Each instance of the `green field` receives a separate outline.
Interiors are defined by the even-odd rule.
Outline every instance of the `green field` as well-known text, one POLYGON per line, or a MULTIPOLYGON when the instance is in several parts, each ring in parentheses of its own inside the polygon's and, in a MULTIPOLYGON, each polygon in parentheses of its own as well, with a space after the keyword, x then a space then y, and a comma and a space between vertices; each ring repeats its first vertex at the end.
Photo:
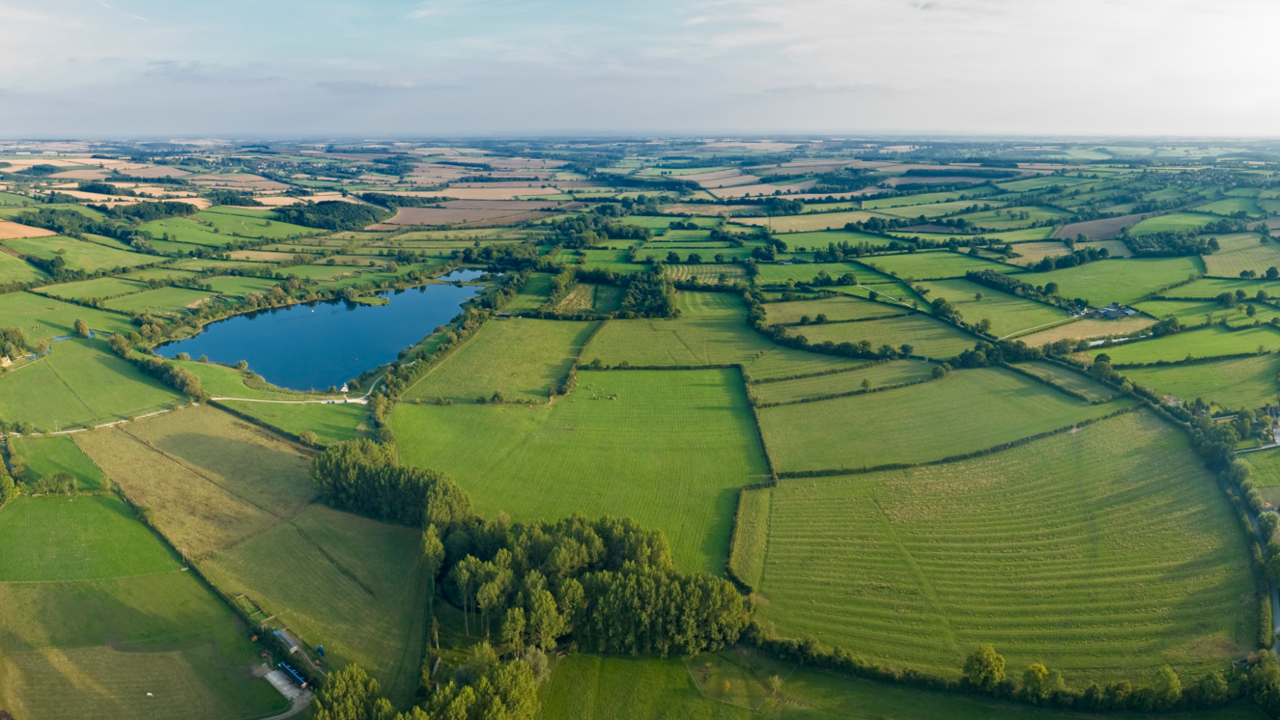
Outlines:
POLYGON ((21 327, 26 332, 29 343, 44 339, 74 335, 75 321, 80 318, 85 319, 93 330, 129 333, 136 329, 127 317, 121 315, 75 305, 29 293, 11 293, 0 296, 0 327, 21 327))
POLYGON ((156 526, 186 558, 199 558, 247 539, 296 514, 316 496, 308 471, 309 458, 300 450, 264 430, 211 407, 188 408, 115 429, 75 434, 76 443, 115 481, 134 504, 153 508, 156 526))
POLYGON ((903 279, 911 278, 915 280, 949 278, 960 278, 970 271, 992 270, 1003 273, 1021 273, 1023 268, 1012 265, 976 258, 966 254, 943 251, 934 251, 897 255, 878 256, 860 261, 861 264, 903 279))
POLYGON ((103 340, 77 339, 54 342, 50 354, 18 369, 0 376, 0 416, 9 421, 30 422, 38 430, 56 430, 115 421, 164 409, 182 401, 178 394, 111 352, 103 340))
POLYGON ((814 637, 824 645, 838 644, 869 661, 956 676, 965 655, 980 643, 992 642, 1015 669, 1037 661, 1062 670, 1070 682, 1126 676, 1138 681, 1166 662, 1187 677, 1221 669, 1252 646, 1257 628, 1257 600, 1244 546, 1228 506, 1182 434, 1150 415, 1134 413, 987 457, 947 465, 836 478, 785 480, 771 494, 767 550, 759 591, 766 599, 758 612, 784 636, 814 637))
POLYGON ((1112 364, 1149 363, 1160 361, 1179 361, 1191 357, 1204 357, 1257 352, 1261 347, 1265 353, 1280 350, 1280 332, 1270 326, 1250 327, 1233 331, 1218 324, 1207 328, 1156 338, 1120 344, 1107 348, 1094 349, 1093 354, 1105 353, 1110 356, 1112 364))
POLYGON ((24 459, 27 468, 32 479, 64 472, 69 472, 75 476, 78 490, 94 490, 102 488, 107 479, 103 472, 78 448, 71 436, 54 436, 45 438, 33 437, 14 439, 16 454, 24 459))
POLYGON ((990 321, 992 334, 1002 337, 1067 320, 1071 316, 1064 310, 1054 306, 1009 294, 963 279, 924 281, 922 286, 931 292, 925 298, 930 301, 940 297, 946 299, 961 315, 967 323, 976 323, 984 319, 990 321), (979 293, 983 296, 981 300, 975 299, 979 293))
POLYGON ((314 432, 319 443, 324 444, 343 441, 367 433, 368 427, 372 424, 369 420, 370 410, 368 406, 356 403, 326 404, 313 402, 305 403, 251 402, 222 400, 219 404, 259 420, 271 426, 295 435, 307 430, 314 432))
POLYGON ((1090 405, 1004 368, 960 370, 941 380, 911 387, 825 401, 761 409, 758 413, 761 429, 772 461, 779 472, 861 469, 889 464, 927 462, 977 451, 1108 414, 1131 403, 1118 401, 1104 405, 1090 405))
POLYGON ((221 720, 225 718, 259 717, 282 711, 288 703, 264 681, 251 678, 249 670, 260 662, 236 618, 117 500, 107 496, 82 496, 74 498, 20 498, 0 510, 0 607, 0 704, 18 720, 76 720, 91 717, 221 720))
POLYGON ((872 364, 862 369, 821 376, 749 385, 749 393, 760 403, 791 403, 830 395, 860 391, 865 380, 872 389, 918 381, 930 377, 936 365, 918 360, 898 360, 885 363, 872 364))
POLYGON ((1215 322, 1225 319, 1231 324, 1252 323, 1254 319, 1248 316, 1245 307, 1254 306, 1256 319, 1265 322, 1280 314, 1280 309, 1261 303, 1249 303, 1226 309, 1216 300, 1197 301, 1193 300, 1177 301, 1163 301, 1156 300, 1140 303, 1134 307, 1157 318, 1174 317, 1185 325, 1197 325, 1207 322, 1215 322))
POLYGON ((44 281, 49 277, 42 271, 22 259, 0 251, 0 285, 12 283, 32 283, 44 281))
POLYGON ((1276 381, 1280 369, 1280 355, 1268 354, 1216 362, 1158 368, 1125 369, 1123 373, 1137 385, 1154 388, 1159 393, 1173 395, 1188 403, 1200 398, 1227 408, 1259 408, 1276 403, 1280 388, 1276 381))
POLYGON ((163 219, 142 224, 139 229, 149 232, 159 241, 167 234, 173 241, 220 248, 238 237, 259 238, 283 238, 299 235, 316 233, 313 229, 273 220, 274 213, 259 211, 239 211, 223 207, 204 210, 190 217, 163 219))
POLYGON ((625 362, 633 366, 691 366, 721 364, 742 364, 748 376, 755 378, 789 376, 857 366, 865 361, 799 351, 777 345, 746 325, 746 306, 739 297, 728 293, 705 293, 683 292, 677 298, 682 314, 679 319, 662 319, 608 320, 583 351, 583 360, 588 363, 597 358, 610 366, 625 362))
POLYGON ((763 264, 758 266, 758 274, 755 280, 757 285, 784 283, 788 280, 798 283, 811 281, 824 271, 835 280, 847 274, 853 275, 860 284, 871 284, 893 282, 892 278, 872 270, 862 265, 851 263, 803 263, 791 265, 763 264))
POLYGON ((527 311, 537 309, 548 301, 551 291, 551 283, 552 275, 548 273, 533 273, 517 295, 504 307, 503 311, 516 315, 523 311, 527 311))
POLYGON ((243 276, 235 277, 222 277, 209 280, 207 284, 211 286, 215 292, 226 295, 241 297, 251 292, 264 292, 281 282, 271 278, 263 278, 243 276))
MULTIPOLYGON (((1059 294, 1065 298, 1084 298, 1095 308, 1114 302, 1130 304, 1156 291, 1186 280, 1193 274, 1204 273, 1199 258, 1178 257, 1174 258, 1155 258, 1113 259, 1094 262, 1079 266, 1040 273, 1029 273, 1020 279, 1040 287, 1052 281, 1059 285, 1059 294)), ((1177 295, 1183 288, 1178 288, 1171 292, 1177 295)))
POLYGON ((1155 216, 1142 221, 1131 228, 1131 234, 1140 235, 1157 232, 1192 230, 1197 230, 1220 219, 1212 215, 1187 212, 1188 213, 1175 213, 1155 216))
POLYGON ((158 263, 164 259, 153 255, 146 255, 128 251, 125 245, 119 244, 115 247, 108 247, 97 243, 56 236, 5 240, 2 244, 22 254, 47 260, 61 256, 69 269, 90 272, 158 263))
POLYGON ((1257 486, 1265 488, 1274 488, 1280 485, 1280 450, 1268 450, 1244 454, 1238 457, 1248 464, 1252 470, 1251 479, 1257 486))
POLYGON ((174 364, 187 369, 201 378, 202 389, 215 399, 255 399, 278 400, 328 399, 341 399, 340 395, 294 391, 271 386, 263 379, 250 371, 240 371, 230 367, 209 362, 200 362, 196 359, 188 361, 172 360, 174 364))
POLYGON ((109 309, 132 314, 147 312, 154 314, 184 314, 188 309, 196 307, 213 293, 206 291, 175 287, 165 287, 109 300, 105 304, 109 309))
POLYGON ((518 520, 552 520, 574 514, 628 516, 667 533, 677 564, 686 569, 719 573, 724 566, 737 487, 760 481, 767 471, 738 373, 732 370, 581 372, 576 392, 548 406, 501 405, 398 406, 392 422, 402 461, 448 473, 470 494, 479 512, 490 518, 502 509, 518 520))
POLYGON ((1225 292, 1234 293, 1238 290, 1244 290, 1247 296, 1251 298, 1255 296, 1258 290, 1262 290, 1273 296, 1280 295, 1280 282, 1215 278, 1205 278, 1171 290, 1167 294, 1174 297, 1201 298, 1212 299, 1225 292))
POLYGON ((131 272, 121 276, 127 279, 142 282, 155 279, 158 280, 164 280, 168 279, 179 280, 188 279, 195 276, 193 272, 165 267, 152 268, 131 272))
MULTIPOLYGON (((758 718, 794 718, 804 720, 933 720, 940 718, 956 720, 1089 720, 1146 718, 1151 715, 1128 713, 1093 714, 995 701, 973 695, 929 691, 906 686, 880 683, 819 671, 772 660, 748 649, 701 655, 687 659, 626 658, 572 655, 557 661, 551 681, 543 693, 543 720, 754 720, 758 718), (771 675, 784 679, 779 697, 773 697, 766 682, 771 675)), ((1240 704, 1184 716, 1203 720, 1259 720, 1264 716, 1253 706, 1240 704)))
POLYGON ((1258 204, 1253 197, 1232 197, 1195 207, 1196 212, 1203 213, 1211 213, 1217 215, 1230 216, 1243 211, 1251 218, 1265 217, 1268 213, 1259 208, 1258 204))
POLYGON ((839 297, 804 301, 770 303, 766 305, 766 321, 770 324, 798 324, 806 315, 811 321, 824 314, 829 322, 878 318, 909 313, 909 309, 885 303, 877 303, 851 297, 839 297))
POLYGON ((565 381, 570 368, 586 341, 598 327, 599 323, 532 319, 514 319, 489 321, 463 346, 444 359, 406 393, 406 399, 430 401, 441 398, 459 402, 475 402, 478 397, 488 398, 498 391, 509 401, 542 403, 547 401, 551 390, 565 381))
POLYGON ((1018 363, 1016 367, 1046 380, 1057 386, 1082 394, 1091 400, 1104 402, 1110 400, 1117 394, 1115 390, 1080 373, 1046 361, 1031 361, 1018 363))
POLYGON ((1280 244, 1274 241, 1270 241, 1264 244, 1259 241, 1260 235, 1249 233, 1230 237, 1237 238, 1235 242, 1223 242, 1222 250, 1203 257, 1207 275, 1226 278, 1238 278, 1242 271, 1253 270, 1259 277, 1264 276, 1269 268, 1280 268, 1280 244))
POLYGON ((905 343, 912 346, 912 354, 935 359, 948 359, 972 347, 978 341, 977 337, 948 324, 921 313, 914 313, 909 316, 849 323, 789 327, 789 334, 806 337, 813 344, 829 341, 835 343, 868 341, 875 350, 886 344, 896 349, 905 343))
POLYGON ((202 571, 220 590, 234 597, 244 594, 289 629, 294 638, 310 647, 325 646, 325 663, 335 668, 355 661, 380 682, 383 693, 400 706, 412 700, 418 687, 425 634, 427 581, 421 565, 421 530, 386 524, 312 504, 297 516, 231 548, 214 554, 200 563, 202 571))
POLYGON ((85 281, 55 285, 41 288, 41 292, 61 298, 81 299, 86 298, 110 298, 146 290, 146 284, 110 277, 105 277, 85 281))

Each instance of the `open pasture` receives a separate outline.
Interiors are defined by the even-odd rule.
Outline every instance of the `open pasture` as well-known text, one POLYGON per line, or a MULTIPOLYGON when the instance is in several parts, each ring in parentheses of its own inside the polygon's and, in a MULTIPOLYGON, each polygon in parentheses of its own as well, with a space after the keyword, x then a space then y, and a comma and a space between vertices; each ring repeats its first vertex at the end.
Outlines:
POLYGON ((885 345, 897 348, 904 344, 912 345, 912 354, 939 360, 949 359, 972 347, 980 338, 922 313, 914 313, 906 316, 849 323, 839 323, 792 327, 787 331, 792 335, 802 335, 814 344, 830 341, 837 344, 844 342, 858 343, 864 340, 870 342, 873 350, 885 345))
POLYGON ((94 331, 129 333, 135 329, 128 318, 117 314, 70 304, 59 300, 30 293, 19 292, 0 295, 0 326, 22 328, 26 333, 29 344, 41 340, 74 335, 75 321, 83 317, 94 331))
POLYGON ((421 530, 379 522, 312 504, 290 521, 201 561, 201 569, 218 588, 232 596, 245 594, 270 615, 275 615, 307 646, 324 645, 327 664, 334 668, 356 661, 377 680, 393 702, 402 705, 410 701, 418 686, 425 636, 427 580, 421 565, 421 530))
POLYGON ((739 225, 768 227, 773 233, 803 233, 826 230, 841 230, 847 223, 863 222, 873 217, 885 217, 877 213, 857 211, 830 213, 812 213, 797 215, 766 217, 734 217, 731 222, 739 225))
POLYGON ((1002 230, 1024 228, 1034 222, 1047 223, 1051 224, 1062 219, 1070 216, 1068 212, 1045 206, 1021 206, 970 213, 958 216, 979 227, 996 230, 1002 230))
POLYGON ((242 297, 251 292, 266 292, 280 282, 272 278, 266 278, 239 276, 213 278, 205 282, 213 288, 214 292, 224 295, 242 297))
POLYGON ((105 304, 109 309, 132 314, 147 312, 153 314, 184 314, 187 310, 195 308, 215 294, 210 292, 177 287, 165 287, 154 290, 150 290, 109 300, 105 304))
POLYGON ((1225 319, 1232 324, 1251 323, 1255 318, 1266 323, 1272 317, 1280 315, 1280 310, 1266 303, 1244 303, 1228 309, 1216 300, 1153 300, 1137 304, 1136 308, 1157 318, 1174 317, 1185 325, 1193 325, 1225 319), (1247 313, 1246 307, 1254 307, 1255 315, 1252 319, 1247 313))
POLYGON ((366 405, 357 403, 324 403, 312 402, 285 403, 224 400, 218 404, 296 436, 309 429, 316 434, 318 443, 327 444, 348 440, 359 435, 366 434, 370 424, 370 410, 366 405))
POLYGON ((1172 258, 1139 258, 1102 260, 1074 267, 1039 273, 1030 273, 1020 279, 1039 287, 1053 281, 1059 285, 1059 294, 1066 298, 1083 298, 1096 308, 1115 302, 1129 304, 1139 300, 1154 292, 1188 279, 1190 275, 1204 272, 1198 258, 1176 257, 1172 258))
POLYGON ((127 251, 122 244, 117 247, 109 247, 93 242, 58 236, 52 237, 26 238, 3 241, 5 246, 25 255, 46 260, 62 257, 68 269, 90 272, 95 272, 106 269, 127 268, 156 263, 164 258, 127 251))
POLYGON ((50 354, 16 370, 0 376, 0 416, 11 422, 29 422, 38 430, 63 430, 74 427, 106 423, 167 408, 181 400, 175 392, 111 352, 104 341, 76 339, 54 342, 50 354))
POLYGON ((930 377, 936 365, 924 361, 907 359, 871 364, 859 369, 827 375, 774 382, 754 383, 748 386, 748 392, 759 404, 792 403, 807 401, 836 394, 860 392, 864 382, 872 389, 920 381, 930 377))
POLYGON ((82 299, 95 298, 111 298, 147 290, 146 284, 123 279, 111 277, 104 277, 90 280, 48 286, 40 289, 40 292, 60 298, 82 299))
POLYGON ((848 262, 844 263, 805 263, 790 265, 766 264, 758 265, 758 273, 755 279, 756 284, 761 285, 784 283, 789 280, 798 283, 811 281, 823 272, 837 280, 846 274, 853 275, 859 284, 871 284, 879 282, 893 282, 891 277, 874 271, 862 265, 848 262))
POLYGON ((1016 364, 1017 368, 1042 378, 1053 384, 1082 394, 1091 401, 1100 402, 1105 402, 1114 398, 1118 394, 1115 390, 1081 373, 1051 362, 1043 361, 1029 361, 1016 364))
POLYGON ((694 371, 581 371, 576 391, 548 406, 498 405, 398 406, 392 421, 403 462, 447 472, 469 493, 480 514, 491 518, 501 509, 517 520, 553 520, 573 514, 627 516, 666 533, 680 568, 720 573, 726 556, 737 487, 761 481, 768 472, 737 370, 702 370, 694 371))
POLYGON ((1253 298, 1259 290, 1265 291, 1270 297, 1280 295, 1280 281, 1252 280, 1217 278, 1204 278, 1170 290, 1167 294, 1172 297, 1213 299, 1225 292, 1234 294, 1238 291, 1244 291, 1247 298, 1253 298))
POLYGON ((910 387, 818 402, 759 409, 759 423, 777 472, 855 470, 891 464, 928 462, 977 451, 1108 414, 1124 407, 1129 401, 1092 406, 1045 385, 1000 367, 955 371, 943 379, 910 387))
POLYGON ((19 498, 0 512, 0 537, 6 549, 0 564, 0 660, 0 704, 18 720, 74 720, 89 717, 219 720, 229 717, 259 717, 282 710, 288 705, 268 684, 251 676, 249 669, 260 662, 231 611, 193 577, 122 502, 108 496, 19 498))
POLYGON ((1158 215, 1139 222, 1130 229, 1132 235, 1140 235, 1157 232, 1196 230, 1221 219, 1210 214, 1201 214, 1193 212, 1181 212, 1162 215, 1158 215))
POLYGON ((63 436, 14 438, 14 445, 17 455, 24 459, 29 475, 33 479, 65 472, 75 475, 77 490, 101 490, 107 482, 106 476, 78 447, 70 436, 63 436))
POLYGON ((48 278, 47 274, 20 258, 0 250, 0 285, 6 285, 12 283, 35 283, 44 281, 48 278))
POLYGON ((910 311, 900 306, 873 302, 852 297, 836 297, 805 301, 783 302, 766 304, 766 322, 773 324, 793 325, 801 323, 804 317, 812 321, 819 315, 824 315, 827 321, 834 322, 854 320, 864 320, 905 314, 910 311))
POLYGON ((1243 212, 1248 218, 1259 218, 1270 214, 1260 208, 1253 197, 1229 197, 1208 204, 1196 206, 1195 211, 1199 213, 1207 213, 1224 216, 1233 216, 1243 212))
POLYGON ((1239 278, 1242 271, 1252 271, 1263 277, 1269 268, 1280 268, 1280 244, 1274 241, 1261 243, 1259 234, 1250 233, 1222 238, 1222 250, 1202 257, 1208 276, 1228 278, 1239 278))
POLYGON ((294 446, 261 429, 210 407, 189 408, 118 428, 75 435, 76 443, 117 483, 133 503, 154 509, 157 526, 185 557, 200 557, 256 534, 295 514, 316 495, 308 473, 308 457, 294 446))
POLYGON ((1272 354, 1172 367, 1124 369, 1123 373, 1136 385, 1154 388, 1158 393, 1172 395, 1188 403, 1200 398, 1226 408, 1236 409, 1247 408, 1256 409, 1276 403, 1280 390, 1276 377, 1280 370, 1280 355, 1272 354))
POLYGON ((861 475, 783 481, 772 493, 767 549, 759 591, 767 598, 758 611, 786 637, 811 637, 828 646, 837 644, 872 662, 957 676, 966 654, 981 643, 993 642, 1014 669, 1039 661, 1062 671, 1073 684, 1125 676, 1140 682, 1166 662, 1187 678, 1222 669, 1252 645, 1257 623, 1257 604, 1245 549, 1227 504, 1181 433, 1145 413, 1133 413, 1014 449, 959 463, 861 475))
POLYGON ((848 243, 855 246, 865 243, 874 247, 880 247, 889 245, 893 240, 884 236, 867 233, 840 230, 789 233, 785 239, 790 251, 796 251, 803 247, 808 250, 823 249, 832 244, 848 243))
MULTIPOLYGON (((921 217, 928 219, 958 213, 976 205, 989 204, 996 208, 1003 208, 1005 203, 997 201, 996 202, 973 200, 955 200, 947 202, 905 205, 901 204, 906 198, 892 198, 898 201, 899 205, 871 207, 865 202, 863 208, 869 210, 874 209, 883 214, 902 218, 915 219, 921 217)), ((878 201, 867 201, 873 205, 878 201)))
POLYGON ((988 319, 991 324, 990 332, 1001 337, 1067 320, 1071 317, 1065 310, 1051 305, 1005 293, 964 279, 926 281, 920 284, 930 292, 925 298, 931 301, 939 297, 946 299, 961 315, 966 322, 973 323, 988 319), (981 300, 976 299, 981 294, 981 300))
POLYGON ((1269 326, 1249 327, 1239 330, 1231 330, 1220 325, 1155 338, 1118 344, 1108 348, 1096 348, 1092 351, 1095 356, 1103 352, 1110 356, 1112 364, 1149 363, 1160 361, 1177 361, 1192 357, 1207 357, 1245 353, 1280 351, 1280 331, 1269 326))
POLYGON ((503 308, 504 311, 515 315, 522 311, 535 310, 547 302, 550 296, 552 275, 548 273, 532 273, 524 286, 520 288, 520 292, 503 308))
POLYGON ((1137 314, 1118 320, 1082 319, 1016 337, 1015 339, 1024 343, 1030 347, 1039 347, 1064 339, 1080 339, 1099 338, 1130 333, 1155 324, 1156 320, 1137 314))
POLYGON ((777 345, 747 325, 745 305, 739 297, 727 293, 682 292, 677 299, 682 315, 675 319, 649 319, 609 320, 594 336, 582 353, 583 362, 599 359, 610 366, 625 362, 633 366, 684 366, 740 364, 748 376, 754 378, 789 376, 857 366, 863 361, 796 350, 777 345))
POLYGON ((473 402, 479 397, 489 398, 497 391, 509 402, 546 403, 552 389, 564 382, 572 364, 599 323, 532 319, 531 318, 489 321, 462 347, 444 359, 406 393, 406 399, 428 401, 443 398, 456 402, 473 402))
POLYGON ((966 254, 943 251, 932 251, 906 254, 879 256, 858 261, 863 265, 873 268, 881 272, 905 279, 910 278, 917 280, 964 277, 968 271, 992 270, 1004 273, 1020 273, 1022 269, 1015 266, 973 257, 966 254))

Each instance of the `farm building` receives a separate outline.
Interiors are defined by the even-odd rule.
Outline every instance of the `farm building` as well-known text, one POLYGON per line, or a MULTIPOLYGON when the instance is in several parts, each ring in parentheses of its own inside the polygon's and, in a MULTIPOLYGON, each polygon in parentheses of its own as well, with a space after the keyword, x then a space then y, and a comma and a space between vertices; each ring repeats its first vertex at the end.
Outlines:
POLYGON ((1114 302, 1090 314, 1095 318, 1109 320, 1118 320, 1136 314, 1136 310, 1114 302))
POLYGON ((297 652, 299 648, 296 642, 289 636, 281 630, 274 631, 274 636, 281 642, 283 646, 290 654, 297 652))

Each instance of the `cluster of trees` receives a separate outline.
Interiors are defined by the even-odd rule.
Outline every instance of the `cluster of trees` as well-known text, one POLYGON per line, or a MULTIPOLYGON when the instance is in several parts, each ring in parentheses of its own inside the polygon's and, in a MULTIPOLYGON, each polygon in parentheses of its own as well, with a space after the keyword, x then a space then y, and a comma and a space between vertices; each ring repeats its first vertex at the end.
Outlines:
POLYGON ((895 239, 887 245, 873 245, 865 240, 855 244, 848 241, 842 241, 838 243, 828 243, 827 249, 814 248, 814 261, 818 263, 836 263, 845 261, 846 259, 866 256, 879 252, 889 252, 914 251, 916 246, 908 242, 895 239))
POLYGON ((535 720, 541 708, 537 695, 538 681, 531 663, 521 659, 502 662, 486 643, 479 643, 468 655, 468 663, 422 705, 399 714, 380 692, 381 688, 358 664, 351 664, 330 675, 316 696, 312 717, 316 720, 535 720))
POLYGON ((679 317, 680 311, 676 306, 672 284, 660 273, 660 266, 654 266, 659 272, 637 273, 616 276, 620 284, 625 287, 619 313, 622 318, 670 318, 679 317))
MULTIPOLYGON (((110 217, 119 220, 128 220, 137 223, 141 223, 173 217, 186 217, 198 212, 199 208, 189 203, 178 201, 158 201, 108 207, 104 205, 90 206, 110 217)), ((150 237, 145 231, 139 231, 139 235, 150 237)))
POLYGON ((156 357, 134 355, 129 338, 119 333, 112 335, 109 344, 118 355, 132 363, 144 372, 166 384, 190 398, 198 399, 205 395, 201 385, 200 377, 186 369, 156 357))
POLYGON ((815 183, 808 192, 817 194, 854 192, 877 184, 881 180, 870 171, 863 169, 842 168, 836 171, 818 175, 815 183))
POLYGON ((78 183, 79 191, 108 195, 133 197, 137 194, 132 190, 119 188, 113 184, 101 181, 82 181, 78 183))
POLYGON ((947 166, 936 168, 913 168, 905 171, 904 176, 921 177, 974 177, 992 179, 1011 178, 1021 174, 1015 170, 1004 170, 958 166, 947 166))
POLYGON ((594 246, 611 239, 631 239, 646 240, 652 237, 652 231, 645 227, 614 222, 599 210, 603 208, 617 208, 622 206, 610 204, 599 206, 590 213, 577 214, 557 221, 551 225, 551 233, 555 242, 569 248, 585 248, 594 246))
POLYGON ((390 216, 391 212, 376 206, 339 201, 322 201, 318 203, 308 202, 304 204, 284 207, 276 211, 281 221, 303 226, 335 231, 360 229, 383 220, 390 216))
POLYGON ((779 345, 825 354, 875 360, 887 360, 910 356, 914 350, 913 346, 905 343, 896 348, 885 344, 876 349, 868 339, 855 342, 848 341, 837 343, 826 341, 812 344, 804 335, 788 335, 786 326, 767 323, 767 314, 764 304, 764 297, 756 290, 748 288, 743 290, 743 297, 748 306, 748 320, 753 328, 779 345))
POLYGON ((1168 257, 1212 254, 1220 249, 1220 244, 1216 238, 1203 239, 1196 232, 1183 230, 1155 232, 1141 235, 1131 235, 1125 227, 1121 237, 1125 244, 1136 257, 1168 257))
POLYGON ((399 524, 414 526, 422 524, 424 518, 441 527, 451 529, 468 521, 474 514, 468 496, 445 474, 397 464, 394 449, 363 438, 331 445, 313 460, 311 474, 326 503, 334 507, 399 524))
POLYGON ((361 199, 370 203, 383 206, 393 210, 402 207, 427 207, 438 206, 443 207, 442 203, 454 199, 446 197, 426 197, 402 195, 394 195, 386 193, 366 192, 357 195, 361 199))
POLYGON ((1051 257, 1046 257, 1029 268, 1035 272, 1044 272, 1056 269, 1068 268, 1110 258, 1110 254, 1107 248, 1086 247, 1061 256, 1051 257))
POLYGON ((206 192, 206 196, 210 201, 216 205, 251 207, 262 206, 262 203, 256 200, 251 194, 244 192, 225 189, 213 189, 206 192))

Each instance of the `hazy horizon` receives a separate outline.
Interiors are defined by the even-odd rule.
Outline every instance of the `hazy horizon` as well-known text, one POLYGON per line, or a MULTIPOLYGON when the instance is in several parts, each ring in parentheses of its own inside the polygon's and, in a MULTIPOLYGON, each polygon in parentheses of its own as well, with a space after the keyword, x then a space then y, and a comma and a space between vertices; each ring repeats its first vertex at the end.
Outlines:
POLYGON ((221 3, 215 7, 136 0, 49 0, 37 6, 0 0, 0 72, 0 137, 409 137, 842 134, 875 136, 1176 137, 1232 138, 1273 136, 1280 99, 1258 82, 1270 58, 1264 32, 1280 15, 1280 6, 1256 0, 1215 3, 1195 0, 1149 9, 1150 3, 1090 0, 1065 6, 1041 2, 871 0, 867 2, 724 0, 603 7, 575 0, 519 3, 495 0, 361 4, 338 2, 221 3))

